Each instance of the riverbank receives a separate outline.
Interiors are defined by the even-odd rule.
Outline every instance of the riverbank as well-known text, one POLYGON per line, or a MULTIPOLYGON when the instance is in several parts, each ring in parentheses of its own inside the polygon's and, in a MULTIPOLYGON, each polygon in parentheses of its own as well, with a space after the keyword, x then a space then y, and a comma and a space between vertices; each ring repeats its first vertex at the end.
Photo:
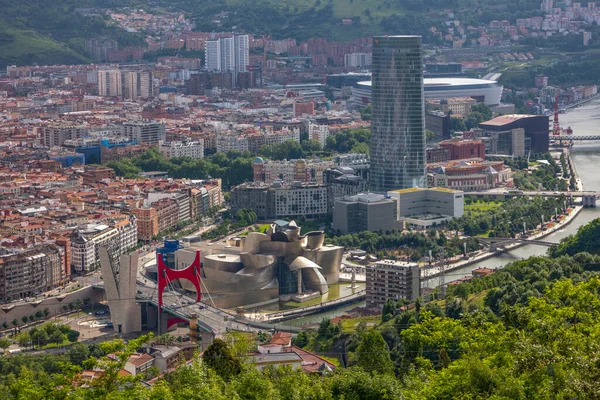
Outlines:
MULTIPOLYGON (((584 206, 575 206, 567 216, 551 227, 545 230, 537 232, 528 238, 532 240, 539 240, 563 228, 572 222, 575 217, 580 213, 584 206)), ((487 251, 487 252, 476 255, 465 260, 458 261, 458 262, 446 265, 443 270, 444 274, 448 272, 472 265, 482 261, 496 256, 497 252, 491 252, 487 251)), ((423 268, 421 271, 422 280, 428 280, 440 276, 442 271, 441 271, 440 267, 432 267, 430 268, 423 268)), ((510 251, 526 245, 530 245, 532 244, 525 241, 511 244, 504 247, 503 251, 510 251)))

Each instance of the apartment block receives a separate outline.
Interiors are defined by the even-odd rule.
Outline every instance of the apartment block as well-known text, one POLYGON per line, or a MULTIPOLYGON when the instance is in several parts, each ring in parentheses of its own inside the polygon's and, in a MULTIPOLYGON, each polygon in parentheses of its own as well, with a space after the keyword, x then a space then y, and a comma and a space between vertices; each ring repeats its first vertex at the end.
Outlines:
POLYGON ((135 142, 138 144, 145 143, 156 145, 165 140, 165 124, 160 122, 149 120, 139 121, 127 122, 122 125, 122 135, 135 142))
POLYGON ((133 215, 137 218, 137 234, 139 240, 149 241, 159 234, 158 215, 156 209, 149 207, 144 208, 133 208, 132 211, 133 215))
POLYGON ((196 159, 204 158, 204 140, 200 139, 198 141, 182 142, 177 141, 173 142, 162 143, 160 146, 160 150, 163 155, 167 158, 182 157, 188 157, 196 159))
POLYGON ((260 219, 295 218, 302 216, 309 219, 320 218, 325 216, 329 213, 327 185, 303 184, 299 182, 294 182, 290 184, 283 184, 276 182, 271 185, 248 183, 240 185, 231 190, 231 205, 233 214, 243 208, 252 208, 260 219))
POLYGON ((41 128, 41 138, 42 144, 48 147, 63 146, 66 140, 74 140, 83 138, 88 136, 88 128, 83 125, 74 125, 62 123, 56 123, 41 128))
POLYGON ((25 298, 47 290, 51 289, 64 280, 64 271, 61 261, 61 255, 58 247, 45 245, 39 246, 16 253, 0 255, 0 300, 7 301, 25 298))
POLYGON ((420 271, 417 263, 388 260, 382 260, 366 267, 366 297, 367 307, 379 308, 381 309, 387 300, 398 301, 402 299, 412 300, 416 300, 420 293, 420 271))

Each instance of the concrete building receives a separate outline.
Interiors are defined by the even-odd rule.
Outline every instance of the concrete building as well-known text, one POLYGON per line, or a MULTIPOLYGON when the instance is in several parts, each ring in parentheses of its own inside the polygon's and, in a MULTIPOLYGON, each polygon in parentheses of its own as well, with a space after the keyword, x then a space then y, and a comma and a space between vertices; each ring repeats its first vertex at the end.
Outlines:
POLYGON ((51 289, 61 284, 65 278, 61 255, 59 247, 44 245, 25 250, 21 252, 0 255, 0 300, 4 302, 29 297, 51 289))
POLYGON ((436 225, 452 218, 460 218, 464 213, 464 193, 461 191, 442 188, 431 188, 427 189, 415 188, 389 191, 387 195, 397 200, 397 211, 398 219, 407 223, 420 227, 427 227, 436 225))
POLYGON ((74 230, 71 236, 71 255, 72 271, 79 274, 84 274, 96 270, 100 263, 99 252, 99 247, 107 247, 112 254, 118 255, 122 254, 120 247, 120 242, 119 231, 114 227, 103 224, 87 224, 74 230))
POLYGON ((145 143, 156 145, 165 140, 165 125, 159 121, 145 120, 143 121, 137 121, 127 122, 122 125, 122 135, 128 138, 129 140, 134 141, 138 144, 145 143))
POLYGON ((344 65, 347 67, 363 67, 372 65, 372 53, 351 53, 344 55, 344 65))
POLYGON ((378 193, 384 193, 390 190, 426 186, 425 159, 426 159, 425 148, 423 68, 423 50, 420 36, 378 36, 373 38, 373 73, 372 108, 371 165, 370 176, 371 190, 378 193))
POLYGON ((209 40, 205 42, 205 49, 206 67, 208 71, 225 72, 231 72, 234 86, 236 86, 238 73, 246 72, 249 64, 249 39, 248 35, 235 35, 232 37, 221 37, 216 40, 209 40))
POLYGON ((48 147, 63 146, 67 140, 74 140, 81 139, 89 135, 89 129, 83 125, 79 125, 63 123, 53 123, 41 128, 41 141, 43 145, 48 147))
POLYGON ((146 99, 151 97, 154 95, 153 80, 153 76, 151 71, 122 71, 123 91, 123 99, 132 100, 136 101, 140 99, 146 99))
POLYGON ((402 299, 406 299, 411 301, 416 300, 420 293, 420 271, 417 263, 388 260, 382 260, 366 267, 366 297, 367 307, 380 308, 380 310, 388 299, 396 302, 402 299))
POLYGON ((322 125, 310 123, 308 125, 308 136, 309 140, 318 141, 321 145, 324 149, 327 143, 326 140, 330 133, 328 125, 322 125))
POLYGON ((338 230, 343 234, 365 231, 369 231, 374 232, 391 230, 396 228, 397 216, 397 199, 388 197, 383 195, 369 193, 367 194, 360 194, 343 198, 335 201, 333 208, 333 229, 338 230))
POLYGON ((117 69, 113 70, 98 70, 98 95, 105 97, 117 97, 121 98, 123 95, 123 85, 121 71, 117 69))
POLYGON ((188 157, 196 159, 204 158, 204 139, 199 139, 198 141, 182 142, 178 141, 162 143, 160 146, 160 151, 165 158, 184 157, 188 157))
POLYGON ((215 138, 217 152, 221 152, 225 153, 229 151, 245 151, 249 150, 249 141, 247 137, 240 135, 236 133, 225 132, 223 133, 216 133, 215 138))
POLYGON ((299 182, 294 182, 290 184, 283 184, 275 181, 271 186, 261 183, 246 183, 233 188, 231 192, 231 200, 232 214, 243 208, 250 208, 255 211, 259 219, 297 218, 303 216, 308 219, 320 218, 325 216, 329 213, 327 185, 303 184, 299 182))

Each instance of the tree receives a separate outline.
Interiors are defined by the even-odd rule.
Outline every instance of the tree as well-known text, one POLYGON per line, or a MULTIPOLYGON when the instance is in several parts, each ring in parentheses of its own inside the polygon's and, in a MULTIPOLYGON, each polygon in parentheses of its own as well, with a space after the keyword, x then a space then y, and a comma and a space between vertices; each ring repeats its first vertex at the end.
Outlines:
POLYGON ((28 333, 26 332, 22 332, 18 334, 17 340, 18 342, 20 347, 28 347, 31 343, 31 339, 28 333))
POLYGON ((49 318, 48 317, 50 314, 50 312, 48 308, 46 308, 43 310, 43 314, 45 318, 49 318))
POLYGON ((390 357, 388 346, 380 332, 376 330, 370 330, 362 334, 359 345, 356 352, 356 357, 357 365, 369 372, 392 373, 394 369, 393 363, 390 357))
POLYGON ((47 344, 49 339, 46 330, 42 328, 38 329, 34 330, 36 331, 32 331, 31 338, 32 343, 35 347, 36 344, 39 347, 43 346, 47 344))
POLYGON ((15 331, 16 331, 16 327, 17 329, 19 323, 17 319, 16 318, 11 321, 11 322, 14 327, 15 327, 15 331))
POLYGON ((204 363, 213 370, 222 378, 227 381, 240 373, 242 369, 240 360, 234 357, 227 345, 222 339, 215 339, 211 345, 206 350, 203 355, 204 363))
POLYGON ((427 128, 425 132, 426 134, 426 142, 428 143, 432 143, 435 139, 435 133, 432 131, 428 129, 427 128))
POLYGON ((4 338, 0 338, 0 349, 5 350, 9 347, 10 347, 11 343, 8 339, 4 338))
POLYGON ((78 339, 80 335, 80 334, 78 331, 74 330, 69 330, 69 332, 67 334, 67 339, 71 342, 76 342, 78 339))
POLYGON ((2 324, 3 329, 7 329, 8 327, 8 325, 6 321, 5 320, 2 324))
POLYGON ((23 315, 21 319, 24 325, 25 324, 28 322, 28 316, 24 315, 24 317, 23 315))
POLYGON ((88 346, 80 343, 72 345, 67 353, 69 357, 69 359, 73 364, 81 366, 85 360, 87 360, 90 356, 90 352, 88 346))

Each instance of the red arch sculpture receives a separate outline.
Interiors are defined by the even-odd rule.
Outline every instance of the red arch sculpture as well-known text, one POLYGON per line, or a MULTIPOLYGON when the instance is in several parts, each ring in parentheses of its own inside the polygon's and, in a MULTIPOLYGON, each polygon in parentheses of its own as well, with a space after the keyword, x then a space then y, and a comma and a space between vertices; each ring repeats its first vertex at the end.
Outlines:
POLYGON ((157 254, 158 280, 158 300, 159 310, 162 311, 163 299, 163 293, 167 284, 167 280, 172 281, 176 279, 186 279, 196 286, 197 296, 196 302, 201 302, 200 269, 200 251, 196 251, 195 259, 190 266, 180 270, 175 270, 167 267, 163 260, 162 254, 157 254))

